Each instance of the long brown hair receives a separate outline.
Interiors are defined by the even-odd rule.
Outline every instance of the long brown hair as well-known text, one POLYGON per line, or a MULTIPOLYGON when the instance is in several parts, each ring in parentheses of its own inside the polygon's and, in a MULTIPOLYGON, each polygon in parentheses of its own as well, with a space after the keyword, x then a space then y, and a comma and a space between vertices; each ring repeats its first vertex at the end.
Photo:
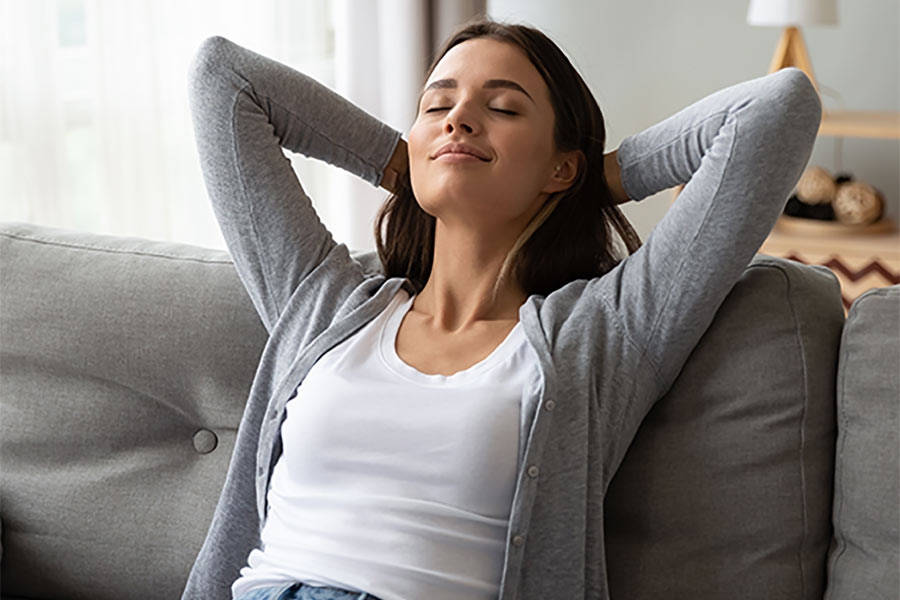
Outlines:
MULTIPOLYGON (((547 295, 575 279, 599 277, 622 261, 615 239, 616 232, 631 255, 641 246, 640 238, 616 204, 604 172, 605 124, 599 106, 584 81, 556 44, 540 31, 524 25, 503 23, 483 16, 458 28, 436 54, 423 80, 423 86, 443 56, 456 45, 468 40, 483 37, 514 44, 523 50, 548 85, 555 116, 554 140, 558 150, 564 152, 580 149, 585 157, 571 186, 550 196, 524 229, 508 253, 494 286, 494 298, 507 277, 514 276, 525 293, 547 295)), ((424 288, 432 268, 436 219, 422 210, 412 191, 409 169, 400 174, 394 192, 381 207, 375 219, 375 235, 378 254, 387 277, 407 277, 419 293, 424 288)))

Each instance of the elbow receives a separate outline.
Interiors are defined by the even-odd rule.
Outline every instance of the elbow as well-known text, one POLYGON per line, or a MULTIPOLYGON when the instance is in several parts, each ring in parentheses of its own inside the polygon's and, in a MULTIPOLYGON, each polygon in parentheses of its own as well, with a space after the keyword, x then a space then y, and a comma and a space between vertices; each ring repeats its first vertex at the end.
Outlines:
POLYGON ((809 78, 800 68, 788 67, 753 80, 752 97, 742 101, 736 112, 740 113, 744 123, 748 124, 757 145, 762 148, 777 149, 784 156, 796 156, 806 162, 811 154, 821 123, 823 111, 818 92, 809 78))
POLYGON ((794 67, 788 67, 772 73, 770 77, 776 78, 778 85, 774 86, 775 96, 772 100, 782 111, 784 122, 804 132, 814 141, 820 127, 823 114, 823 108, 819 94, 809 77, 801 69, 794 67))
POLYGON ((187 76, 189 93, 193 96, 200 94, 209 87, 211 79, 215 78, 227 59, 228 53, 233 42, 222 36, 216 35, 203 40, 194 54, 188 66, 187 76))

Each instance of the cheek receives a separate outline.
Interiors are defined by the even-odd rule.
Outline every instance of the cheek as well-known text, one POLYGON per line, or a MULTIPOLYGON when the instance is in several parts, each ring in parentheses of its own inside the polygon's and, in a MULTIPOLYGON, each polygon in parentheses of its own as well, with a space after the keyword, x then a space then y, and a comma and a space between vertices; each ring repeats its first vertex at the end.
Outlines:
POLYGON ((522 164, 531 167, 536 167, 538 163, 544 160, 547 155, 546 141, 541 137, 537 136, 531 131, 516 131, 507 141, 506 146, 510 156, 514 157, 522 164))
POLYGON ((427 160, 429 152, 429 146, 425 135, 423 134, 422 127, 414 125, 410 130, 407 142, 407 149, 411 170, 414 164, 421 164, 423 160, 427 160))
POLYGON ((421 186, 422 182, 420 180, 424 171, 427 167, 428 153, 429 147, 421 126, 417 126, 418 121, 410 128, 407 140, 407 147, 409 170, 410 183, 414 197, 420 198, 425 191, 421 186))

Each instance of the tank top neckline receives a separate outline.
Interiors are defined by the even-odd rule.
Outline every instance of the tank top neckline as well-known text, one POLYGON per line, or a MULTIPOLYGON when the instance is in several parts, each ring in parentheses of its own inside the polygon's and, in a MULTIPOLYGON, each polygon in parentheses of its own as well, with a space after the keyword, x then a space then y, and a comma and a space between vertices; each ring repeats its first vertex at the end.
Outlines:
POLYGON ((490 354, 476 364, 450 375, 424 373, 403 361, 396 352, 396 341, 402 319, 412 307, 415 297, 404 290, 400 289, 388 308, 389 314, 381 329, 379 344, 379 353, 386 366, 399 376, 409 381, 427 385, 443 385, 449 383, 462 383, 475 379, 503 362, 525 341, 521 320, 519 320, 502 341, 490 354))

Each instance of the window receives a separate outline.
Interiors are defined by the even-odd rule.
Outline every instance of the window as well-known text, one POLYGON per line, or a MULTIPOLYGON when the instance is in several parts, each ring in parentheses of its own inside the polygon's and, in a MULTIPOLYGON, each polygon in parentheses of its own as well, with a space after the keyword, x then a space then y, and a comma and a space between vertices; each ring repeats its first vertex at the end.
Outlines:
MULTIPOLYGON (((271 0, 251 3, 244 0, 120 0, 40 0, 0 4, 0 21, 17 24, 0 42, 0 107, 0 220, 16 220, 85 231, 177 241, 224 249, 224 243, 208 200, 197 157, 187 98, 186 73, 190 60, 203 38, 218 34, 300 70, 332 88, 334 84, 334 32, 331 3, 324 0, 271 0)), ((327 197, 331 166, 285 151, 308 194, 314 199, 327 197)))

